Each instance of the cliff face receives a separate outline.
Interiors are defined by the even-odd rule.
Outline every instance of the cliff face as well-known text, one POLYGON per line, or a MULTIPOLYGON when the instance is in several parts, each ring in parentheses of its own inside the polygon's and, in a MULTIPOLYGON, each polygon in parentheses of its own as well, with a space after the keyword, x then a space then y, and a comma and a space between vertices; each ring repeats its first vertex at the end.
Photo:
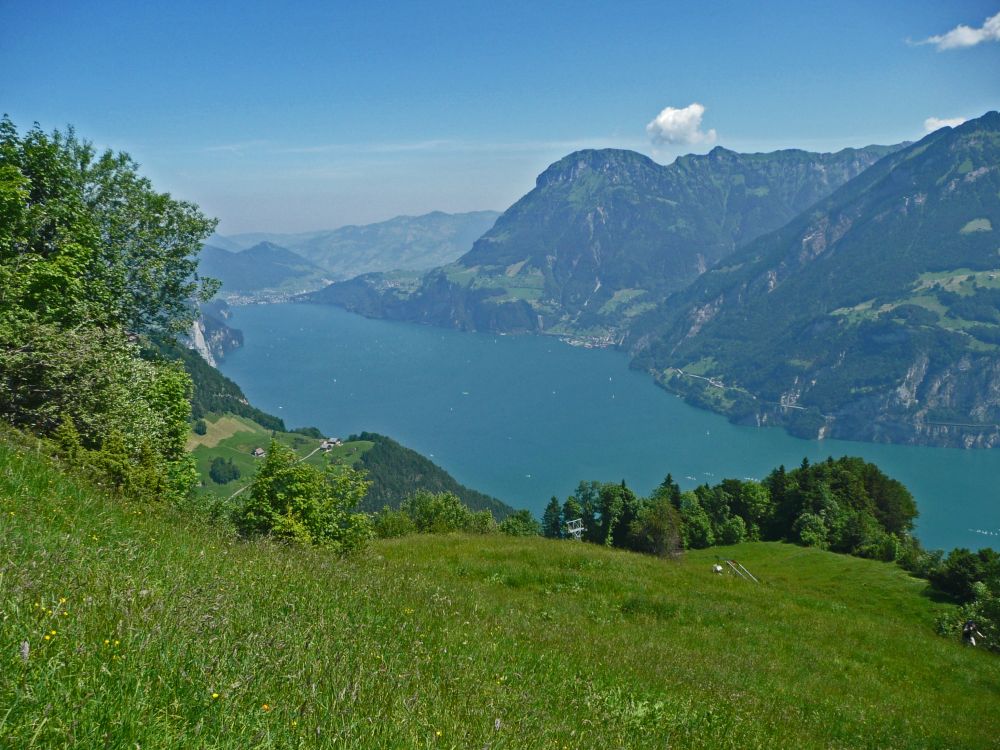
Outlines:
POLYGON ((213 367, 230 352, 242 346, 244 341, 242 331, 229 327, 226 322, 231 314, 226 303, 219 299, 199 306, 200 315, 193 323, 187 337, 189 346, 200 354, 213 367))

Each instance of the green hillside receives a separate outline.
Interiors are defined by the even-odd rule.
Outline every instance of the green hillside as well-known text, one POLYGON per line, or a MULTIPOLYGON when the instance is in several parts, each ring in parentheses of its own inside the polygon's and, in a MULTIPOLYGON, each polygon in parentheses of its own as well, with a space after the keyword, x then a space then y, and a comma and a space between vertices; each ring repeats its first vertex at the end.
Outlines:
POLYGON ((513 509, 501 501, 460 484, 447 472, 422 455, 385 436, 366 432, 348 438, 340 445, 327 450, 321 448, 322 440, 314 430, 288 431, 272 427, 265 418, 266 427, 250 418, 231 413, 209 414, 204 417, 205 435, 191 433, 186 448, 193 453, 201 480, 198 493, 214 502, 225 502, 252 481, 261 461, 252 454, 256 448, 266 449, 272 438, 291 449, 305 462, 318 468, 324 468, 328 462, 346 464, 364 470, 371 485, 358 509, 374 513, 386 506, 397 508, 404 499, 419 490, 454 493, 471 510, 489 510, 498 521, 513 513, 513 509), (237 476, 224 482, 216 481, 211 472, 213 462, 220 460, 235 468, 237 476))
POLYGON ((1000 735, 1000 660, 933 634, 935 613, 950 608, 926 596, 925 586, 895 566, 771 542, 691 552, 673 561, 571 542, 518 538, 420 535, 376 543, 365 555, 344 560, 318 550, 247 541, 162 505, 117 503, 63 476, 28 446, 17 448, 6 438, 0 441, 0 746, 15 748, 95 747, 188 748, 398 747, 587 748, 639 747, 796 748, 861 747, 986 748, 1000 735), (761 580, 760 584, 709 570, 717 554, 738 559, 761 580))
POLYGON ((943 128, 878 163, 789 224, 742 249, 665 304, 632 330, 638 365, 654 371, 669 388, 742 421, 785 424, 801 435, 970 447, 1000 445, 1000 281, 1000 260, 994 227, 1000 225, 1000 114, 992 112, 955 128, 943 128))
MULTIPOLYGON (((359 509, 376 513, 385 506, 398 507, 401 501, 419 488, 433 493, 448 492, 453 493, 469 508, 475 511, 489 510, 497 520, 502 520, 514 511, 511 507, 495 498, 460 484, 447 472, 422 455, 385 436, 375 433, 364 432, 350 438, 360 444, 372 446, 360 453, 357 465, 365 470, 373 483, 359 509)), ((350 441, 344 445, 355 445, 350 441)))

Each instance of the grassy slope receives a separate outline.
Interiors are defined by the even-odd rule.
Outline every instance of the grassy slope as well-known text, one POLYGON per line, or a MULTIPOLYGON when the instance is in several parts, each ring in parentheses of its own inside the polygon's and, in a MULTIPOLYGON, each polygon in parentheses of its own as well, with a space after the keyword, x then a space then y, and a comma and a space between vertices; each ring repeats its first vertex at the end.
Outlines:
MULTIPOLYGON (((227 498, 251 482, 260 461, 252 456, 252 451, 258 447, 267 449, 272 435, 271 431, 246 418, 230 414, 206 416, 207 433, 202 436, 193 433, 189 438, 187 448, 193 452, 202 481, 202 492, 214 498, 221 499, 227 498), (210 478, 209 471, 212 461, 216 456, 232 460, 241 472, 240 478, 224 485, 217 484, 210 478)), ((275 432, 274 437, 280 442, 291 448, 308 463, 322 469, 330 459, 353 465, 374 444, 369 441, 353 441, 332 449, 328 452, 318 451, 321 440, 295 433, 275 432)))
POLYGON ((725 549, 764 580, 761 586, 708 572, 717 551, 690 553, 678 563, 568 542, 490 537, 414 537, 380 543, 360 559, 341 561, 317 551, 239 542, 226 533, 163 508, 125 506, 69 482, 44 461, 0 442, 0 747, 254 748, 259 747, 735 747, 990 747, 1000 733, 1000 659, 932 635, 935 604, 921 594, 924 586, 890 565, 777 544, 757 544, 725 549), (22 640, 31 645, 27 664, 18 655, 22 640))

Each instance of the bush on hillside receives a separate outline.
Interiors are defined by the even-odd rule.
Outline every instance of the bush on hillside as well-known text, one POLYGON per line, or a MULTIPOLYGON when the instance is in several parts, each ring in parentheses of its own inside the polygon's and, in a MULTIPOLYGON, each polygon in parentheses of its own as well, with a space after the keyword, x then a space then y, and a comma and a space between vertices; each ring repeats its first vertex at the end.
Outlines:
POLYGON ((519 510, 502 521, 499 525, 499 531, 510 536, 537 536, 542 534, 542 528, 539 523, 528 510, 519 510))
POLYGON ((403 537, 417 532, 416 526, 411 518, 406 512, 386 506, 373 516, 373 526, 376 537, 382 539, 403 537))
POLYGON ((465 530, 471 524, 473 512, 463 504, 458 496, 450 492, 431 493, 422 489, 411 495, 402 502, 400 509, 410 517, 419 533, 445 533, 465 530))
POLYGON ((325 472, 301 461, 293 451, 272 439, 265 459, 251 485, 247 502, 236 514, 236 524, 247 535, 265 535, 302 544, 324 546, 344 553, 356 551, 364 546, 374 534, 370 517, 364 513, 351 513, 368 489, 364 473, 347 466, 329 466, 325 472))

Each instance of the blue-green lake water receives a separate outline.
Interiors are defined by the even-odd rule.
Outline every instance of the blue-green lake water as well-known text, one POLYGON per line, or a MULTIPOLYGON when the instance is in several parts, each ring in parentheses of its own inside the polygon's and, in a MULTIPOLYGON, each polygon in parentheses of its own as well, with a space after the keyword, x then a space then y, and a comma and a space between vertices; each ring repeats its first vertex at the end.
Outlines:
POLYGON ((229 355, 220 370, 240 384, 254 405, 281 416, 289 427, 315 425, 328 434, 342 437, 365 430, 386 434, 429 457, 467 485, 539 514, 552 494, 564 499, 581 479, 624 480, 639 493, 648 493, 670 471, 684 488, 732 477, 762 477, 779 464, 794 468, 806 456, 812 461, 844 455, 861 455, 904 483, 915 495, 921 514, 916 531, 926 546, 934 548, 1000 546, 1000 450, 972 451, 795 439, 777 428, 739 427, 714 414, 690 406, 656 386, 649 376, 629 370, 625 356, 614 351, 577 349, 551 337, 472 334, 410 324, 371 320, 327 306, 279 304, 235 308, 231 324, 245 332, 245 346, 229 355))

